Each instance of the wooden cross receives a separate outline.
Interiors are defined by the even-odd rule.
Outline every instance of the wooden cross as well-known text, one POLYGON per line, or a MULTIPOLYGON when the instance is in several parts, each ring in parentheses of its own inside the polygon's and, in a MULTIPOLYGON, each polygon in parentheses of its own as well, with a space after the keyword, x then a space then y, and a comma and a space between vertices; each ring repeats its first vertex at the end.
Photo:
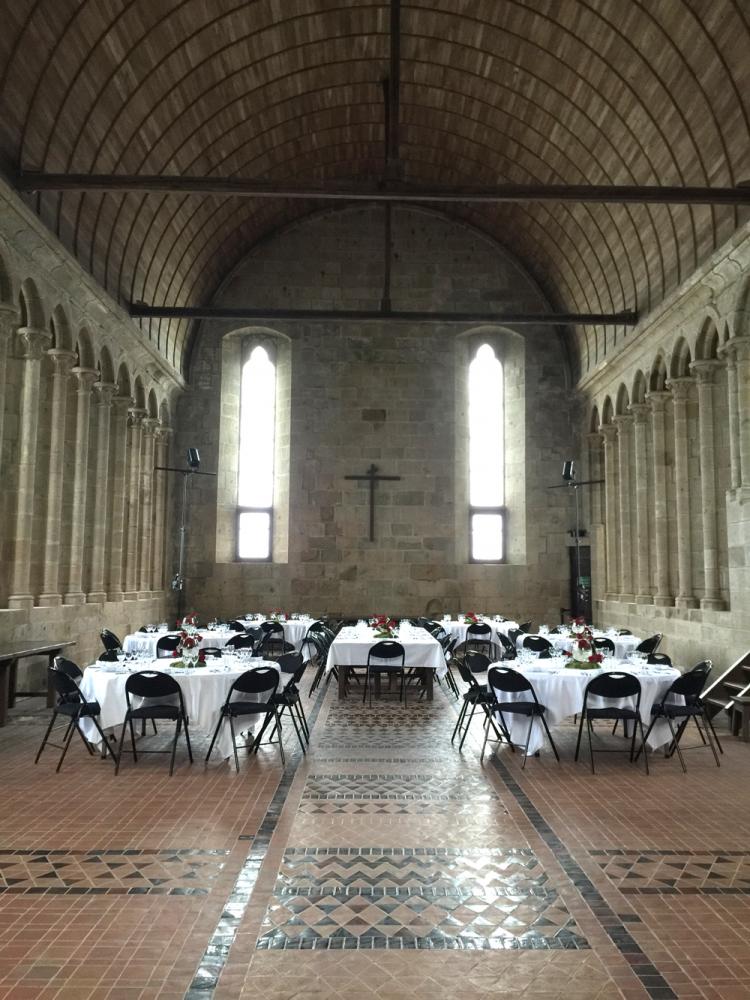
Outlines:
POLYGON ((370 529, 369 534, 369 540, 374 542, 375 536, 375 519, 374 510, 375 486, 378 481, 396 481, 402 478, 398 476, 377 475, 378 468, 372 463, 365 475, 348 475, 344 477, 348 480, 359 480, 369 482, 370 501, 369 522, 370 529))

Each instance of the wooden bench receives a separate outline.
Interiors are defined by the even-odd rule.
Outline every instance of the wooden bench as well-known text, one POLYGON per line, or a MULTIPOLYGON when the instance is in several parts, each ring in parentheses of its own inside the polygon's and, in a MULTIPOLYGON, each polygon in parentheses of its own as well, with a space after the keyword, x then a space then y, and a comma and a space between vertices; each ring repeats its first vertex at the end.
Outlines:
MULTIPOLYGON (((18 661, 24 658, 47 655, 48 663, 51 667, 55 657, 59 655, 68 647, 75 645, 74 641, 53 642, 28 640, 13 647, 0 649, 0 726, 4 726, 7 722, 8 709, 13 707, 16 694, 16 677, 18 661)), ((54 692, 47 686, 47 703, 49 707, 54 704, 54 692)))

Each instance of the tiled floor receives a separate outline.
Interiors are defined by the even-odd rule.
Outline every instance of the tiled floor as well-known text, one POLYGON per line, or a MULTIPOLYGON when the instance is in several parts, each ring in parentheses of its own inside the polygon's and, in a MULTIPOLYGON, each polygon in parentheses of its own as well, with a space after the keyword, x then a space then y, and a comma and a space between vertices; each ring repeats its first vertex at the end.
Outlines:
POLYGON ((571 1000, 699 998, 710 1000, 750 999, 750 801, 746 777, 750 747, 727 736, 720 770, 708 752, 689 752, 685 777, 676 761, 654 755, 650 777, 617 754, 598 759, 596 775, 573 761, 574 731, 570 725, 556 730, 561 765, 546 750, 521 770, 521 757, 505 748, 482 766, 473 739, 460 755, 450 744, 456 705, 439 692, 431 705, 412 699, 406 708, 384 698, 368 709, 354 696, 342 704, 324 690, 306 706, 313 731, 311 752, 303 759, 290 730, 286 772, 272 747, 243 760, 239 776, 225 763, 201 764, 207 747, 194 733, 196 764, 181 757, 171 780, 163 756, 126 761, 117 779, 109 761, 87 755, 77 739, 59 775, 53 749, 32 765, 47 712, 33 703, 20 703, 0 740, 0 998, 59 1000, 285 1000, 293 998, 377 998, 571 1000))

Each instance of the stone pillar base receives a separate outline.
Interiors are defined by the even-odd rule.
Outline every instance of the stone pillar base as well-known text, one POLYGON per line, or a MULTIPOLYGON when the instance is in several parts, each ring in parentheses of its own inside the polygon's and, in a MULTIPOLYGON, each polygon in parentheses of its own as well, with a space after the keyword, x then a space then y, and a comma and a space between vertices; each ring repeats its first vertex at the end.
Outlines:
POLYGON ((8 608, 11 609, 29 611, 34 607, 34 599, 33 595, 22 594, 20 595, 11 595, 8 599, 8 608))
POLYGON ((693 597, 678 597, 675 598, 674 604, 675 608, 688 609, 698 608, 698 601, 693 597))
POLYGON ((124 601, 124 593, 121 591, 111 591, 106 596, 106 600, 111 603, 118 603, 124 601))
POLYGON ((654 603, 654 597, 649 594, 637 594, 635 598, 635 603, 645 605, 654 603))
POLYGON ((62 595, 50 593, 48 594, 40 594, 38 601, 38 606, 43 607, 56 607, 62 605, 62 595))
POLYGON ((143 590, 138 592, 137 596, 139 600, 147 600, 152 598, 153 592, 149 590, 143 590))
POLYGON ((86 595, 82 592, 72 592, 64 595, 63 603, 67 605, 82 605, 86 603, 86 595))
POLYGON ((123 600, 128 601, 133 601, 138 599, 138 593, 135 591, 128 591, 123 594, 123 600))
POLYGON ((674 606, 674 600, 671 596, 665 595, 656 595, 653 599, 653 605, 661 607, 670 607, 674 606))
POLYGON ((86 595, 86 604, 103 603, 107 600, 107 596, 105 592, 101 591, 102 592, 92 592, 86 595))
POLYGON ((625 593, 618 596, 619 601, 625 603, 633 603, 635 600, 635 595, 630 593, 625 593))
POLYGON ((726 606, 724 600, 713 598, 703 598, 700 602, 700 608, 707 610, 726 610, 726 606))

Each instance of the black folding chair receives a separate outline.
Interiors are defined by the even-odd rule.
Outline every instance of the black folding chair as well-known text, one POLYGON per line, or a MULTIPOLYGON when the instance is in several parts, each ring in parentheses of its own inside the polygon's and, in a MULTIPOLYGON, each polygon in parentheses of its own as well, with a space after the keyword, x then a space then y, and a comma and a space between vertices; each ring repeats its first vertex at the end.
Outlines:
POLYGON ((510 737, 506 730, 501 733, 496 724, 489 709, 494 700, 494 696, 486 684, 479 685, 475 675, 483 675, 488 672, 491 660, 483 654, 469 651, 462 657, 453 659, 457 664, 461 678, 468 686, 463 695, 463 703, 451 737, 452 744, 460 732, 459 752, 462 749, 477 707, 481 708, 489 720, 499 741, 504 736, 509 744, 510 737))
POLYGON ((113 650, 115 651, 122 648, 122 644, 118 637, 114 633, 107 629, 102 629, 100 633, 100 637, 105 650, 109 651, 113 650))
POLYGON ((241 633, 231 636, 225 645, 225 648, 232 649, 248 649, 254 652, 255 651, 256 643, 255 639, 247 633, 241 633))
POLYGON ((522 641, 522 647, 529 650, 540 654, 544 652, 549 653, 553 649, 553 645, 549 640, 542 636, 538 635, 526 635, 522 641))
MULTIPOLYGON (((499 714, 503 733, 510 734, 504 715, 515 714, 528 717, 529 721, 525 744, 515 744, 524 750, 523 770, 525 766, 532 729, 535 719, 540 720, 558 763, 560 758, 545 718, 546 706, 539 703, 533 686, 527 677, 510 667, 500 667, 492 666, 488 673, 488 690, 492 696, 485 725, 485 733, 481 756, 483 758, 489 735, 489 722, 495 713, 499 714), (507 694, 521 695, 528 694, 530 698, 506 701, 498 699, 497 691, 507 694)), ((509 735, 507 741, 513 745, 509 735)))
POLYGON ((466 631, 466 647, 467 651, 479 652, 489 656, 493 655, 492 654, 494 644, 492 630, 489 624, 482 622, 470 624, 466 631))
POLYGON ((665 653, 653 653, 648 656, 647 664, 656 665, 672 666, 672 661, 670 656, 665 653))
MULTIPOLYGON (((723 754, 722 748, 700 696, 712 668, 712 661, 703 661, 691 670, 675 679, 659 703, 653 705, 651 711, 651 719, 645 738, 647 740, 655 724, 661 719, 667 720, 672 739, 666 756, 672 756, 676 750, 684 774, 687 771, 681 749, 680 742, 690 720, 694 721, 702 742, 702 747, 710 746, 717 766, 721 766, 714 744, 713 739, 723 754), (671 700, 678 697, 684 699, 683 704, 671 700), (705 733, 700 724, 699 720, 704 721, 705 733), (679 722, 675 732, 673 722, 679 722)), ((648 749, 644 742, 642 748, 647 755, 648 749)), ((635 760, 641 753, 640 748, 635 760)))
POLYGON ((45 747, 58 716, 63 716, 68 722, 62 745, 50 744, 57 749, 63 749, 55 771, 59 772, 71 742, 74 731, 78 733, 89 754, 94 757, 94 752, 80 727, 80 719, 90 717, 102 740, 102 755, 106 756, 108 751, 114 757, 99 723, 98 718, 101 710, 98 701, 86 701, 76 682, 83 674, 76 664, 62 657, 56 657, 53 666, 48 668, 48 678, 57 695, 57 702, 54 707, 51 719, 36 755, 34 763, 38 762, 45 747))
POLYGON ((121 731, 115 774, 118 774, 123 751, 123 745, 126 728, 130 731, 131 747, 134 763, 138 761, 133 720, 162 720, 175 722, 175 732, 171 750, 141 750, 141 753, 171 753, 170 768, 169 775, 173 774, 177 742, 183 725, 190 763, 194 763, 189 735, 188 721, 182 691, 176 679, 169 675, 156 670, 146 670, 131 674, 126 680, 125 691, 127 708, 121 731), (132 698, 142 699, 142 703, 137 707, 133 705, 132 698))
POLYGON ((203 647, 201 650, 205 657, 222 657, 224 651, 219 647, 203 647))
MULTIPOLYGON (((639 726, 641 735, 641 747, 645 742, 643 726, 640 714, 641 686, 640 681, 633 675, 626 673, 613 671, 600 674, 589 681, 585 691, 574 760, 578 760, 583 727, 585 720, 587 728, 592 773, 595 773, 592 739, 592 722, 601 719, 634 723, 630 748, 630 762, 634 761, 636 733, 639 726), (628 704, 612 705, 600 707, 589 707, 589 697, 597 697, 628 702, 628 704), (635 708, 630 707, 631 698, 635 698, 635 708)), ((598 749, 597 752, 623 752, 617 748, 598 749)), ((649 772, 647 755, 643 754, 647 775, 649 772)))
MULTIPOLYGON (((310 733, 303 707, 298 686, 304 673, 306 666, 301 653, 296 651, 282 655, 276 662, 279 669, 282 688, 273 696, 279 711, 279 721, 283 718, 284 712, 288 711, 303 753, 306 753, 306 744, 309 745, 310 733)), ((268 742, 273 742, 275 727, 268 742)))
POLYGON ((615 652, 615 644, 612 639, 605 637, 593 637, 593 645, 596 650, 603 653, 608 653, 614 656, 615 652))
POLYGON ((529 620, 518 625, 518 631, 523 634, 528 634, 531 632, 531 628, 532 622, 529 620))
POLYGON ((282 623, 275 621, 267 621, 260 624, 263 635, 259 650, 264 655, 271 657, 283 655, 284 651, 284 629, 282 623))
POLYGON ((181 643, 181 635, 166 635, 159 638, 156 645, 156 658, 162 658, 171 657, 181 643))
POLYGON ((258 667, 246 671, 235 680, 220 711, 220 715, 206 757, 206 763, 209 760, 222 725, 226 719, 229 723, 236 769, 239 773, 239 765, 234 719, 255 716, 263 716, 262 726, 257 736, 244 746, 250 752, 257 751, 264 733, 271 720, 275 721, 279 736, 278 745, 283 766, 285 763, 281 723, 275 697, 279 684, 279 672, 272 667, 258 667), (255 701, 241 696, 256 695, 255 701))
POLYGON ((372 708, 372 683, 371 674, 381 675, 386 673, 391 676, 400 675, 400 698, 406 706, 406 692, 405 681, 406 677, 405 662, 405 650, 402 644, 393 640, 381 640, 370 647, 368 651, 363 698, 364 704, 369 689, 370 693, 369 704, 372 708))
POLYGON ((662 633, 657 633, 652 636, 640 642, 635 648, 634 652, 639 653, 644 653, 648 655, 655 653, 662 640, 662 633))
POLYGON ((248 626, 245 622, 239 619, 233 619, 228 622, 228 627, 237 632, 241 633, 247 631, 248 626))
POLYGON ((499 630, 497 630, 496 634, 502 650, 502 660, 511 660, 517 658, 517 650, 514 642, 509 637, 499 630))

